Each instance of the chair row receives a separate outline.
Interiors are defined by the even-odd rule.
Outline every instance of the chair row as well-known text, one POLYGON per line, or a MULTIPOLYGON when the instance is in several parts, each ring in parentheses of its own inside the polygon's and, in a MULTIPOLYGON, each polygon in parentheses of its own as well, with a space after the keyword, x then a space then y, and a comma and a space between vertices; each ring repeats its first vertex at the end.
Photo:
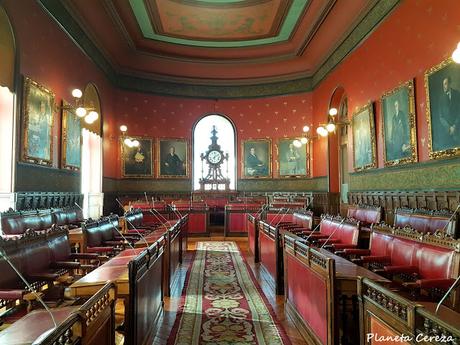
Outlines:
MULTIPOLYGON (((437 299, 448 290, 460 273, 460 240, 456 240, 444 234, 421 233, 409 228, 400 229, 385 225, 373 226, 369 249, 344 248, 340 254, 354 262, 369 268, 387 277, 411 292, 415 296, 426 296, 432 299, 437 299)), ((453 307, 457 307, 457 301, 453 301, 453 307)))
MULTIPOLYGON (((455 238, 459 238, 458 220, 458 216, 449 210, 432 210, 422 209, 396 208, 394 216, 394 221, 393 226, 402 228, 405 227, 410 227, 422 233, 434 233, 439 231, 447 234, 455 238)), ((383 208, 378 206, 358 205, 349 205, 347 212, 347 217, 359 221, 363 229, 369 230, 372 225, 381 223, 383 219, 383 208)))
POLYGON ((4 235, 20 235, 29 229, 36 231, 49 229, 54 224, 61 226, 67 226, 70 228, 79 227, 84 220, 81 209, 77 207, 67 207, 69 208, 25 211, 11 211, 5 212, 0 215, 1 219, 1 230, 4 235))
POLYGON ((46 231, 39 232, 29 231, 19 238, 0 239, 0 249, 2 256, 0 263, 0 305, 2 307, 14 304, 17 300, 29 302, 29 310, 31 306, 30 301, 35 299, 28 286, 18 277, 18 272, 25 278, 33 289, 38 290, 43 287, 50 286, 57 281, 68 283, 72 272, 77 269, 90 270, 98 264, 98 256, 94 254, 76 254, 71 252, 67 228, 54 227, 46 231))

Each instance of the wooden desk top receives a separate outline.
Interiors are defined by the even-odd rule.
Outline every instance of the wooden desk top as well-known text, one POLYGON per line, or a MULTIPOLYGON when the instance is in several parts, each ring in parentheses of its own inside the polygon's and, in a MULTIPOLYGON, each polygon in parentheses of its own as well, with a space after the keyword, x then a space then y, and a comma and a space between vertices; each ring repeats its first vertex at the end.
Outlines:
POLYGON ((144 250, 143 248, 139 248, 135 249, 126 249, 113 258, 72 284, 69 288, 71 296, 89 296, 95 293, 103 286, 110 281, 114 282, 117 286, 117 291, 118 295, 129 295, 129 289, 128 264, 132 259, 144 250))
POLYGON ((389 284, 392 282, 386 278, 379 275, 367 269, 349 261, 342 257, 336 255, 325 249, 321 248, 322 249, 316 249, 326 256, 335 260, 335 265, 336 275, 338 279, 346 279, 357 280, 357 277, 364 277, 373 280, 382 284, 389 284))
MULTIPOLYGON (((42 334, 48 330, 54 328, 54 323, 46 310, 35 310, 20 319, 0 333, 0 345, 30 345, 42 334)), ((72 312, 78 310, 77 306, 73 307, 67 307, 52 309, 51 311, 58 325, 62 323, 72 312)))
POLYGON ((82 229, 80 226, 79 228, 75 228, 69 229, 69 235, 74 234, 74 235, 78 235, 82 234, 82 229))
POLYGON ((436 318, 452 326, 458 330, 460 330, 460 313, 456 312, 453 310, 443 305, 440 308, 438 314, 435 314, 437 303, 429 302, 421 302, 417 301, 416 303, 421 305, 430 313, 436 318))

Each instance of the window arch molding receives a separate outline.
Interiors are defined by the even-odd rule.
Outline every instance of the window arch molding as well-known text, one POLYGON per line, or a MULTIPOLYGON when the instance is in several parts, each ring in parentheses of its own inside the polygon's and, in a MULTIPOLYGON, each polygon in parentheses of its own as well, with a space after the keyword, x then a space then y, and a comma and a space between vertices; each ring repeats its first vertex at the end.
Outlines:
MULTIPOLYGON (((216 128, 218 132, 218 143, 223 151, 229 153, 228 170, 228 176, 231 181, 230 186, 230 190, 237 190, 237 129, 232 119, 228 116, 222 113, 214 112, 210 112, 204 114, 196 120, 192 128, 192 190, 199 190, 199 180, 202 176, 202 161, 200 157, 201 153, 206 152, 210 143, 210 133, 212 129, 212 125, 216 123, 216 128)), ((227 173, 226 166, 226 162, 223 165, 223 172, 227 173)))

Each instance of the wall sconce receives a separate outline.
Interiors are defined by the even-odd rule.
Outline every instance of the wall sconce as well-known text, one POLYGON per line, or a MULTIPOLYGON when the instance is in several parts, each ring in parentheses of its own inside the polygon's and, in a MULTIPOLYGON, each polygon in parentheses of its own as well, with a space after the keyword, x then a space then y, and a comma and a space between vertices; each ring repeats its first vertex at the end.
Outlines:
POLYGON ((138 140, 130 138, 131 137, 125 137, 126 133, 128 129, 126 125, 121 125, 119 128, 122 133, 123 143, 127 146, 131 148, 136 147, 138 147, 140 144, 138 140))
POLYGON ((453 61, 457 63, 460 63, 460 42, 459 42, 455 50, 453 51, 452 56, 453 61))
POLYGON ((329 109, 328 118, 328 122, 325 124, 320 124, 316 130, 319 136, 324 137, 326 137, 331 133, 336 131, 337 126, 345 126, 349 125, 349 121, 337 121, 336 116, 338 114, 338 110, 334 107, 329 109))
POLYGON ((95 110, 94 108, 86 107, 83 104, 82 98, 83 94, 80 89, 74 89, 71 93, 74 100, 74 104, 66 104, 59 108, 64 110, 68 110, 74 112, 79 118, 83 118, 87 124, 91 124, 95 122, 99 118, 99 114, 95 110))
POLYGON ((308 125, 304 125, 306 126, 303 126, 303 136, 298 139, 293 140, 292 144, 296 147, 299 148, 303 145, 306 145, 313 139, 317 137, 312 136, 310 131, 310 127, 308 125))

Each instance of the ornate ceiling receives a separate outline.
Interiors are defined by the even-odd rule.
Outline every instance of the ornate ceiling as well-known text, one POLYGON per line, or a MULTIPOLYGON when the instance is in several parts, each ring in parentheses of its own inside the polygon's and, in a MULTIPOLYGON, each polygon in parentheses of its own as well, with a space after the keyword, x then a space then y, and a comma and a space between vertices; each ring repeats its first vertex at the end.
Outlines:
POLYGON ((201 96, 219 96, 223 91, 229 97, 235 97, 244 85, 256 85, 255 96, 309 90, 352 50, 397 4, 398 0, 198 0, 40 0, 41 4, 64 28, 112 79, 128 88, 149 91, 197 96, 197 90, 215 90, 210 93, 205 91, 201 96), (273 84, 269 91, 266 84, 273 84))

